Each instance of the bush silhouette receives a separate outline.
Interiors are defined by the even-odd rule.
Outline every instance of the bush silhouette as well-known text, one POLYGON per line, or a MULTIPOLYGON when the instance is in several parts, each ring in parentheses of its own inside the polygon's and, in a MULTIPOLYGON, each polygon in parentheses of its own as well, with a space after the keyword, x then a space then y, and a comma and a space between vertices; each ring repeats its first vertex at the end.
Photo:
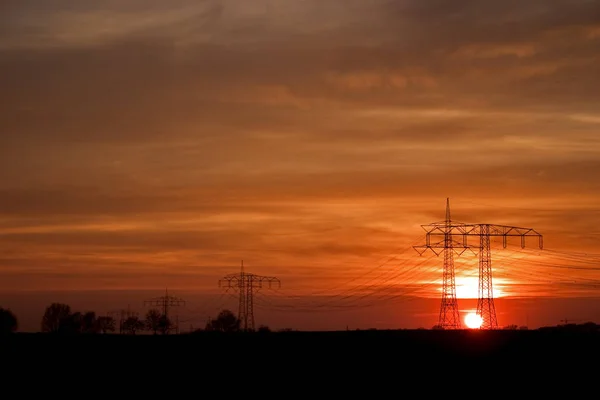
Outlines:
POLYGON ((18 327, 18 322, 16 317, 13 312, 8 309, 0 308, 0 334, 5 334, 12 333, 16 331, 18 327))

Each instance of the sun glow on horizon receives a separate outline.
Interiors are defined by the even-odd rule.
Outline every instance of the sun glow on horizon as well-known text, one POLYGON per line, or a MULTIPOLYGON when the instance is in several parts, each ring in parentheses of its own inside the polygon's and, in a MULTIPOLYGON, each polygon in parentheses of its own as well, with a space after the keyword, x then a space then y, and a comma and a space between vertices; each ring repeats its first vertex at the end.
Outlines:
POLYGON ((483 319, 479 315, 474 312, 470 312, 465 316, 464 321, 467 328, 472 329, 479 329, 483 323, 483 319))

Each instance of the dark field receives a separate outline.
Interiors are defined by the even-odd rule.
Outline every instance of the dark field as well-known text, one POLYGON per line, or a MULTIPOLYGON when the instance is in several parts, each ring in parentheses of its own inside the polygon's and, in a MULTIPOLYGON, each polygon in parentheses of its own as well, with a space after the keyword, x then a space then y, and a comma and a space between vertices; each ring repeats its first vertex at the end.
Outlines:
POLYGON ((600 355, 600 331, 572 331, 561 329, 546 330, 514 331, 503 330, 493 331, 462 330, 457 331, 415 330, 377 330, 327 332, 302 332, 234 333, 229 334, 210 332, 164 336, 142 335, 133 336, 112 334, 102 335, 57 335, 36 333, 28 334, 20 333, 0 338, 2 353, 22 354, 27 351, 36 354, 63 354, 85 352, 101 352, 105 355, 118 354, 124 351, 143 357, 151 349, 161 354, 168 352, 174 357, 197 357, 213 355, 228 356, 253 356, 259 353, 277 358, 296 359, 323 357, 329 354, 343 358, 348 356, 373 359, 382 354, 397 357, 418 359, 425 357, 433 359, 443 359, 447 357, 481 359, 492 358, 496 360, 513 361, 523 358, 557 356, 575 359, 600 355))
POLYGON ((566 385, 560 390, 565 390, 572 381, 582 390, 595 390, 600 352, 600 332, 559 330, 508 331, 445 331, 423 330, 317 332, 281 332, 242 334, 201 333, 163 336, 88 335, 66 336, 46 334, 15 334, 0 338, 0 360, 14 376, 39 376, 45 381, 66 380, 76 382, 116 383, 126 380, 143 380, 142 387, 125 389, 134 392, 138 389, 148 393, 145 397, 154 398, 154 391, 175 390, 187 397, 190 390, 200 387, 221 387, 223 391, 240 391, 240 385, 254 385, 271 390, 310 393, 301 397, 316 397, 317 392, 337 397, 342 394, 353 398, 358 387, 369 398, 389 397, 388 391, 417 387, 421 390, 443 391, 443 385, 460 386, 492 379, 496 390, 509 390, 538 397, 540 384, 551 394, 553 385, 566 385))

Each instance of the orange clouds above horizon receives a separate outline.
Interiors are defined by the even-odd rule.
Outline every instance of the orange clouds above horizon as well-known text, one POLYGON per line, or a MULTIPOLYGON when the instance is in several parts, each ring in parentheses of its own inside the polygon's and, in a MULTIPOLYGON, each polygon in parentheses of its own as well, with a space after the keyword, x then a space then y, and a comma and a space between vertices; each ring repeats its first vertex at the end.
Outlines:
MULTIPOLYGON (((94 288, 214 287, 216 277, 236 271, 242 258, 263 274, 280 274, 289 286, 336 285, 377 265, 378 260, 425 239, 420 225, 442 219, 447 196, 458 220, 533 227, 544 234, 548 249, 599 253, 600 193, 600 105, 598 5, 586 1, 522 2, 316 1, 222 0, 153 2, 135 1, 63 2, 7 1, 0 6, 0 177, 0 288, 15 290, 94 288)), ((516 287, 528 278, 514 270, 504 277, 516 287)), ((534 272, 543 284, 543 268, 534 272)), ((417 284, 413 276, 404 284, 417 284)))

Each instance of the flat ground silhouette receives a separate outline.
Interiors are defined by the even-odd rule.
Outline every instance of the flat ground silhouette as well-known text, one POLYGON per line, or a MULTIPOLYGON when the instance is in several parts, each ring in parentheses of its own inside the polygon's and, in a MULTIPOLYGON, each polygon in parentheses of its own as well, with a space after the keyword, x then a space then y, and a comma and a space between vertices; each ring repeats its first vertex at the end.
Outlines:
POLYGON ((57 334, 14 334, 0 338, 0 358, 15 376, 41 376, 45 379, 67 379, 77 381, 119 380, 145 373, 149 392, 176 385, 189 391, 198 387, 219 387, 223 390, 237 390, 248 385, 275 385, 288 398, 291 390, 296 398, 300 390, 308 393, 300 397, 357 395, 356 387, 361 387, 363 397, 376 398, 389 396, 389 390, 411 390, 416 387, 429 393, 446 385, 464 386, 466 382, 488 382, 494 390, 513 390, 523 394, 529 389, 532 395, 539 395, 540 388, 548 388, 556 382, 547 373, 559 376, 562 385, 569 376, 577 382, 594 382, 596 361, 600 355, 600 333, 596 331, 573 331, 561 329, 522 331, 496 331, 376 330, 329 332, 278 332, 232 333, 204 332, 177 335, 57 334))
POLYGON ((280 353, 297 358, 310 357, 321 354, 325 351, 330 354, 342 355, 348 353, 363 357, 371 357, 377 352, 416 359, 426 357, 434 359, 450 357, 459 358, 493 358, 497 360, 513 361, 526 357, 542 357, 546 356, 577 357, 600 353, 600 331, 557 329, 534 330, 497 330, 493 331, 467 330, 446 331, 436 330, 375 330, 316 332, 293 331, 281 332, 233 333, 206 332, 172 335, 65 334, 33 333, 16 333, 1 339, 2 352, 18 353, 24 351, 33 351, 37 354, 100 351, 104 354, 119 353, 123 351, 140 354, 147 352, 155 352, 159 354, 164 351, 191 356, 216 354, 227 355, 251 354, 255 352, 268 353, 280 353))

